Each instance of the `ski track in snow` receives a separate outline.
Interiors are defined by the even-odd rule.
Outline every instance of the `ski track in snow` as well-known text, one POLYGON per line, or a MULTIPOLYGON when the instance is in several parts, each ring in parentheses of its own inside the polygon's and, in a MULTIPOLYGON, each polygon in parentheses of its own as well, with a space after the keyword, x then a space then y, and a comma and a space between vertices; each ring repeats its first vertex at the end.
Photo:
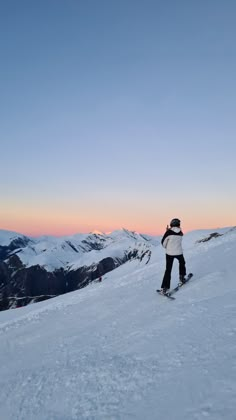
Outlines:
MULTIPOLYGON (((0 359, 1 365, 0 388, 0 420, 67 420, 71 419, 108 420, 145 419, 156 420, 235 420, 236 416, 236 287, 235 278, 236 264, 235 260, 236 234, 217 238, 206 243, 189 246, 185 253, 188 270, 194 272, 194 277, 175 295, 177 300, 171 301, 158 295, 155 291, 160 285, 164 267, 163 251, 158 247, 149 264, 130 262, 109 273, 101 284, 93 284, 82 290, 26 307, 0 313, 0 359)), ((175 263, 172 279, 172 287, 177 277, 177 267, 175 263)))

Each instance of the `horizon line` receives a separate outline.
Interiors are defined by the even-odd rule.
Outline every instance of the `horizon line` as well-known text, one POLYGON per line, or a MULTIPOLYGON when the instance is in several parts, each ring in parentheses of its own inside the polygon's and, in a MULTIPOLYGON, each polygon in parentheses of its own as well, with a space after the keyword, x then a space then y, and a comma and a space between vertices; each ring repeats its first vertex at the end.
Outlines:
MULTIPOLYGON (((125 230, 132 233, 136 233, 141 235, 154 236, 160 236, 164 234, 165 230, 163 229, 161 233, 149 233, 136 230, 132 230, 127 228, 122 227, 117 229, 107 231, 103 231, 96 229, 95 229, 91 231, 87 231, 85 232, 79 231, 72 233, 58 234, 54 233, 41 233, 39 234, 25 233, 14 230, 8 229, 4 229, 0 228, 0 231, 8 232, 34 238, 39 238, 44 236, 61 238, 62 237, 72 236, 79 235, 88 235, 93 234, 108 235, 116 231, 125 231, 125 230)), ((183 234, 195 231, 200 231, 223 229, 228 229, 236 227, 235 225, 230 225, 225 226, 221 226, 205 228, 186 229, 185 231, 183 228, 183 234)))

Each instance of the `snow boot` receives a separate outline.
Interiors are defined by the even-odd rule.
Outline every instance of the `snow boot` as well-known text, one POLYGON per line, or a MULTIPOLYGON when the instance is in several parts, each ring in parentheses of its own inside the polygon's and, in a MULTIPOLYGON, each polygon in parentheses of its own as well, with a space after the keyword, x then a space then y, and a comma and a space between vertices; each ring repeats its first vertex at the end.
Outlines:
POLYGON ((165 288, 162 288, 160 291, 160 293, 164 295, 167 294, 169 289, 165 288))

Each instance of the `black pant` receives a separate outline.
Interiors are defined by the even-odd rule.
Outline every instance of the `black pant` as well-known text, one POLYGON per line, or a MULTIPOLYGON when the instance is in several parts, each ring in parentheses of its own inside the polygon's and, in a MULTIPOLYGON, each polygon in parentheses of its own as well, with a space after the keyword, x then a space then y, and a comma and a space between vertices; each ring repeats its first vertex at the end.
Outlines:
POLYGON ((174 255, 176 256, 168 255, 166 253, 166 268, 165 273, 163 279, 162 286, 160 287, 168 289, 170 288, 171 274, 173 264, 175 257, 179 262, 179 273, 180 277, 181 275, 185 276, 186 274, 186 269, 184 256, 182 254, 180 255, 174 255))

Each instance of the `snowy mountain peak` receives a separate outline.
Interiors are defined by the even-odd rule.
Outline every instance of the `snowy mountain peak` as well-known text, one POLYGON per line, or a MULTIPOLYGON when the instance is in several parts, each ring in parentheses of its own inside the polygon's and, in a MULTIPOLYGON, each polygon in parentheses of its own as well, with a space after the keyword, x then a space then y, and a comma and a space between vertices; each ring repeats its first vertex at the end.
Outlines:
POLYGON ((4 230, 0 229, 0 246, 7 246, 14 241, 16 241, 20 239, 23 241, 29 241, 30 239, 26 236, 22 234, 12 231, 4 230))
POLYGON ((102 236, 106 235, 102 232, 98 230, 92 230, 94 231, 90 232, 90 236, 92 234, 98 235, 102 235, 102 236))

